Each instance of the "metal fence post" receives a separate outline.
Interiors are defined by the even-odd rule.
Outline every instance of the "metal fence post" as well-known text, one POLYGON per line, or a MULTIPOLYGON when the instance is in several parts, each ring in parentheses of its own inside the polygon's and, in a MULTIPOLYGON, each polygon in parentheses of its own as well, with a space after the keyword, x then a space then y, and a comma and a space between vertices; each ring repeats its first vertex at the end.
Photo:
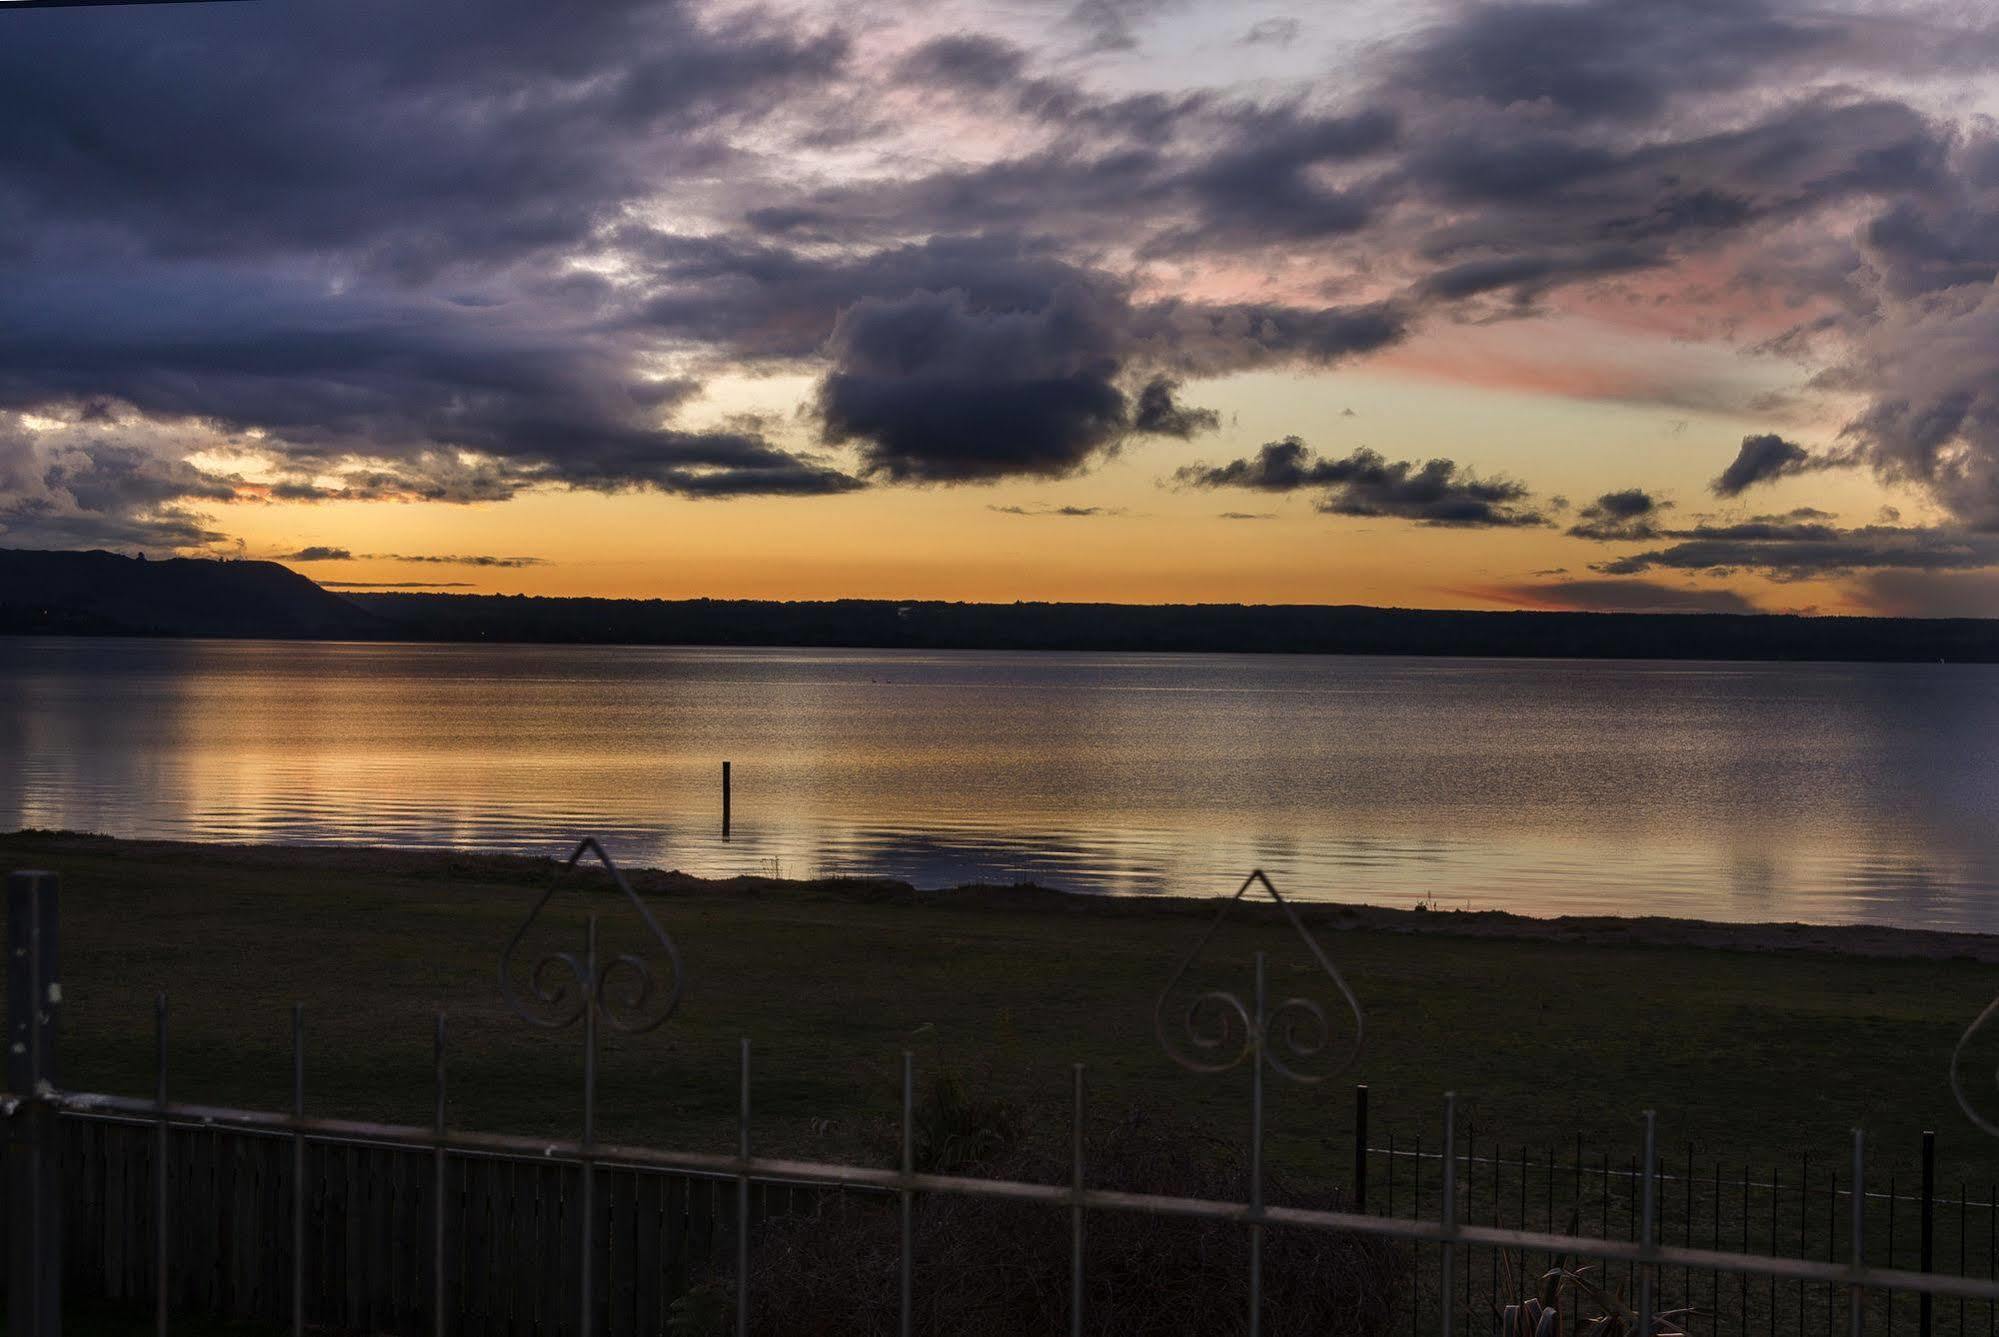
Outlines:
MULTIPOLYGON (((1925 1130, 1922 1136, 1920 1248, 1919 1269, 1926 1274, 1933 1271, 1935 1186, 1935 1131, 1925 1130)), ((1919 1337, 1931 1337, 1933 1322, 1933 1296, 1925 1290, 1919 1296, 1919 1337)))
POLYGON ((291 1330, 294 1337, 303 1337, 305 1305, 304 1286, 306 1200, 307 1196, 305 1135, 303 1128, 305 1113, 304 1025, 302 1004, 294 1004, 292 1011, 292 1109, 294 1124, 292 1143, 292 1187, 291 1330))
MULTIPOLYGON (((1850 1236, 1852 1266, 1857 1276, 1865 1267, 1865 1151, 1863 1130, 1855 1128, 1852 1135, 1852 1174, 1850 1236)), ((1857 1282, 1849 1288, 1849 1337, 1862 1337, 1864 1290, 1857 1282)))
POLYGON ((1441 1214, 1444 1240, 1440 1246, 1440 1287, 1439 1296, 1441 1337, 1452 1337, 1455 1301, 1454 1288, 1455 1234, 1457 1227, 1456 1200, 1456 1139, 1455 1092, 1446 1092, 1444 1099, 1444 1133, 1442 1166, 1443 1176, 1441 1214))
POLYGON ((1368 1086, 1364 1082, 1355 1087, 1356 1111, 1354 1189, 1354 1210, 1359 1213, 1367 1212, 1368 1180, 1368 1086))
POLYGON ((1085 1188, 1085 1066, 1077 1062, 1073 1068, 1072 1181, 1076 1202, 1071 1209, 1071 1281, 1070 1326, 1072 1337, 1083 1337, 1085 1304, 1084 1215, 1081 1198, 1085 1188))
POLYGON ((61 1000, 57 943, 58 876, 48 871, 18 871, 10 874, 7 885, 8 987, 8 1086, 21 1103, 10 1120, 12 1136, 7 1163, 10 1209, 9 1332, 19 1337, 57 1337, 61 1328, 60 1191, 56 1139, 56 1110, 44 1099, 54 1093, 56 1079, 55 1020, 61 1000))
POLYGON ((1656 1207, 1656 1113, 1650 1109, 1643 1112, 1643 1164, 1640 1194, 1642 1219, 1639 1234, 1640 1247, 1644 1256, 1637 1265, 1639 1276, 1638 1288, 1639 1302, 1637 1337, 1652 1337, 1654 1323, 1656 1266, 1651 1257, 1656 1247, 1655 1225, 1656 1207))
POLYGON ((156 1095, 157 1117, 155 1131, 154 1200, 154 1300, 156 1337, 167 1337, 169 1326, 169 1178, 170 1152, 168 1102, 168 995, 161 990, 155 997, 156 1095))

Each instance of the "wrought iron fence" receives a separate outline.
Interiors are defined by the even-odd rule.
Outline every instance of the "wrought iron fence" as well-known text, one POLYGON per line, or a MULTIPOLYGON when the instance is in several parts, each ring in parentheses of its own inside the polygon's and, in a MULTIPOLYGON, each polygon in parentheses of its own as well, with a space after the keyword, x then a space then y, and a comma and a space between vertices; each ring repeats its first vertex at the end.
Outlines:
MULTIPOLYGON (((605 1307, 594 1280, 613 1241, 600 1238, 594 1193, 600 1176, 681 1175, 728 1187, 736 1331, 749 1331, 753 1202, 772 1185, 891 1196, 898 1213, 897 1289, 900 1332, 915 1331, 913 1211, 920 1195, 953 1195, 1039 1206, 1068 1218, 1070 1286, 1065 1326, 1085 1332, 1090 1219, 1109 1212, 1229 1223, 1249 1239, 1243 1330, 1257 1337, 1265 1323, 1263 1237, 1271 1228, 1338 1232, 1406 1244, 1425 1282, 1411 1302, 1412 1333, 1448 1337, 1520 1322, 1512 1302, 1551 1264, 1574 1258, 1617 1273, 1598 1301, 1627 1337, 1677 1332, 1686 1292, 1704 1279, 1719 1324, 1724 1286, 1735 1283, 1734 1331, 1743 1337, 1796 1295, 1799 1337, 1819 1324, 1859 1336, 1898 1294, 1914 1297, 1926 1325, 1938 1298, 1957 1302, 1960 1324, 1980 1304, 1990 1328, 1999 1290, 1995 1277, 1932 1272, 1928 1237, 1919 1270, 1896 1266, 1896 1251, 1881 1246, 1863 1134, 1854 1132, 1843 1184, 1826 1174, 1824 1256, 1811 1246, 1809 1196, 1799 1194, 1797 1249, 1792 1254, 1776 1187, 1766 1252, 1755 1252, 1749 1226, 1761 1185, 1743 1181, 1740 1218, 1724 1205, 1737 1186, 1719 1171, 1664 1165, 1650 1111, 1637 1122, 1639 1153, 1624 1166, 1598 1166, 1595 1222, 1583 1218, 1580 1177, 1574 1215, 1556 1226, 1555 1160, 1515 1162, 1469 1139, 1448 1094, 1435 1147, 1359 1147, 1357 1191, 1373 1158, 1385 1162, 1379 1210, 1293 1207, 1268 1201, 1262 1156, 1267 1082, 1324 1083, 1358 1057, 1365 1013, 1336 966, 1263 873, 1251 873, 1171 975, 1153 1010, 1157 1037, 1168 1056, 1196 1073, 1249 1070, 1248 1192, 1240 1202, 1093 1188, 1085 1159, 1086 1071, 1074 1067, 1069 1182, 1043 1183, 917 1171, 914 1057, 902 1054, 900 1164, 889 1169, 757 1155, 751 1143, 752 1051, 746 1038, 739 1049, 738 1136, 733 1155, 605 1144, 595 1136, 596 1048, 600 1024, 637 1032, 661 1026, 677 1005, 686 979, 676 947, 595 840, 582 841, 564 867, 594 854, 657 948, 670 984, 640 955, 601 956, 595 915, 580 948, 521 958, 526 931, 558 888, 553 884, 501 955, 501 992, 533 1025, 581 1028, 584 1057, 580 1136, 555 1140, 456 1130, 448 1123, 446 1018, 435 1018, 434 1119, 426 1126, 329 1119, 307 1114, 302 1014, 293 1011, 293 1098, 288 1112, 219 1108, 174 1099, 168 1085, 166 1000, 157 1006, 157 1082, 152 1100, 60 1089, 53 1036, 62 998, 55 941, 57 878, 40 872, 13 873, 8 882, 9 1094, 0 1098, 10 1135, 7 1156, 10 1332, 46 1337, 60 1331, 62 1119, 150 1129, 152 1285, 157 1330, 169 1331, 173 1214, 200 1202, 172 1192, 175 1147, 193 1130, 228 1131, 289 1146, 290 1189, 269 1195, 266 1209, 289 1215, 289 1311, 295 1333, 308 1321, 309 1163, 316 1148, 369 1147, 424 1161, 430 1188, 403 1201, 426 1216, 431 1257, 424 1278, 428 1325, 437 1335, 462 1331, 445 1269, 452 1167, 488 1160, 561 1167, 576 1176, 578 1209, 556 1216, 575 1280, 572 1332, 592 1337, 605 1307), (1254 891, 1278 905, 1323 975, 1336 1008, 1300 994, 1273 1000, 1261 952, 1244 994, 1212 988, 1175 996, 1224 918, 1254 891), (1663 1228, 1662 1202, 1677 1193, 1687 1205, 1676 1236, 1663 1228), (1537 1229, 1527 1208, 1537 1176, 1546 1211, 1537 1229), (1350 1041, 1333 1019, 1343 1011, 1353 1019, 1350 1041)), ((1973 1203, 1962 1192, 1954 1202, 1968 1225, 1973 1203)))

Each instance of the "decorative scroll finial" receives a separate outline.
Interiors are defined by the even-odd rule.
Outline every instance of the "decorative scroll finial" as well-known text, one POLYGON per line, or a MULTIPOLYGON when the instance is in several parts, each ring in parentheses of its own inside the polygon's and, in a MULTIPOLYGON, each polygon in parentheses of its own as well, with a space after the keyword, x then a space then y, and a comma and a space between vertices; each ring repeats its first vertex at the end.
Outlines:
POLYGON ((1357 998, 1329 957, 1261 869, 1250 872, 1233 897, 1224 903, 1198 942, 1178 966, 1155 1005, 1155 1031, 1162 1048, 1177 1063, 1193 1072, 1212 1073, 1226 1071, 1257 1055, 1274 1070, 1292 1081, 1309 1084, 1326 1081, 1351 1067, 1361 1052, 1365 1019, 1357 998), (1264 998, 1261 977, 1252 1003, 1227 990, 1212 990, 1199 994, 1179 1010, 1172 994, 1200 956, 1224 918, 1253 886, 1261 886, 1279 907, 1336 990, 1354 1021, 1353 1039, 1330 1068, 1315 1072, 1308 1067, 1334 1051, 1334 1025, 1325 1008, 1313 998, 1293 995, 1271 1005, 1264 998))
MULTIPOLYGON (((1999 1127, 1981 1115, 1974 1107, 1964 1088, 1961 1077, 1961 1069, 1965 1052, 1972 1039, 1999 1011, 1999 997, 1995 997, 1970 1024, 1960 1037, 1952 1053, 1949 1070, 1951 1089, 1960 1107, 1973 1124, 1990 1135, 1999 1136, 1999 1127)), ((1994 1085, 1999 1088, 1999 1071, 1994 1072, 1994 1085)))
POLYGON ((587 836, 577 846, 504 948, 499 969, 501 991, 514 1012, 532 1025, 557 1030, 575 1023, 589 1009, 615 1029, 628 1033, 644 1033, 659 1027, 676 1010, 683 987, 683 969, 677 949, 596 838, 587 836), (625 953, 600 961, 596 945, 596 917, 592 915, 583 952, 557 951, 543 955, 523 970, 517 970, 516 954, 529 931, 564 879, 587 853, 594 853, 665 955, 670 971, 670 988, 661 989, 646 958, 625 953))

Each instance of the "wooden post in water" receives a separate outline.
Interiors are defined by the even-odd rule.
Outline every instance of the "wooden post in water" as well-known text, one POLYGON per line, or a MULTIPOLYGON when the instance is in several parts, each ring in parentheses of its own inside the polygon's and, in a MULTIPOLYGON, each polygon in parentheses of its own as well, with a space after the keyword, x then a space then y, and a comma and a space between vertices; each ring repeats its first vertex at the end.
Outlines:
POLYGON ((731 814, 731 763, 725 760, 722 764, 722 837, 725 842, 730 840, 731 814))

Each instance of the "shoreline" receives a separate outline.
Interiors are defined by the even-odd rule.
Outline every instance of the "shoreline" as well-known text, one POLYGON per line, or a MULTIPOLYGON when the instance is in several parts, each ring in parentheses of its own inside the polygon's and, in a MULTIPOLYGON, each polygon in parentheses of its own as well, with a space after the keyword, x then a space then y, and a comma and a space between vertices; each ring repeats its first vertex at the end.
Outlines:
MULTIPOLYGON (((1316 930, 1549 942, 1579 946, 1682 947, 1770 954, 1806 954, 1882 960, 1952 961, 1999 965, 1999 935, 1866 924, 1827 925, 1788 921, 1741 923, 1655 916, 1567 915, 1544 918, 1495 909, 1407 909, 1359 902, 1292 901, 1301 920, 1316 930)), ((0 855, 11 861, 16 852, 124 857, 257 870, 372 874, 424 880, 528 884, 547 879, 560 863, 555 857, 379 846, 252 844, 123 838, 79 831, 26 828, 0 834, 0 855)), ((1031 883, 920 888, 900 879, 859 877, 804 879, 756 877, 707 878, 674 870, 620 865, 634 891, 651 896, 680 892, 750 898, 770 896, 861 904, 903 904, 931 911, 973 910, 1116 918, 1207 917, 1230 899, 1216 896, 1112 896, 1060 890, 1031 883)), ((1276 920, 1279 908, 1262 899, 1246 902, 1233 913, 1276 920)))

